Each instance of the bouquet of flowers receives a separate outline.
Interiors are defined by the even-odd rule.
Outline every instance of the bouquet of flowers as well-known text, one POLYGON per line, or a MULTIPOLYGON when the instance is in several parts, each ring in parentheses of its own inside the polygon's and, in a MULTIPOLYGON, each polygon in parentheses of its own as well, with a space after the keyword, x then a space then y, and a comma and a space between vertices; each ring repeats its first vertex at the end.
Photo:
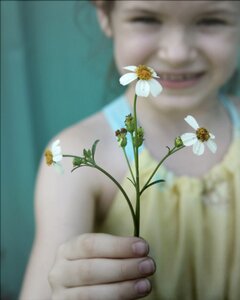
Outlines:
POLYGON ((155 97, 159 95, 162 90, 162 86, 156 78, 160 78, 151 67, 143 65, 138 66, 128 66, 124 68, 130 72, 123 75, 120 79, 120 84, 126 85, 136 80, 133 113, 126 116, 125 121, 125 127, 118 129, 115 133, 118 142, 123 151, 131 176, 129 179, 135 189, 136 205, 133 207, 131 200, 126 192, 119 182, 107 171, 103 167, 99 166, 95 159, 95 153, 99 140, 95 141, 90 149, 83 149, 83 153, 79 156, 70 154, 62 154, 59 139, 52 143, 51 149, 45 150, 46 163, 50 166, 52 165, 61 170, 62 170, 61 161, 64 157, 72 158, 73 167, 72 171, 82 167, 89 167, 94 168, 103 173, 118 187, 126 200, 130 210, 133 222, 134 232, 134 236, 140 236, 140 210, 141 196, 145 190, 165 180, 153 180, 155 174, 165 160, 172 155, 186 146, 193 146, 193 154, 200 155, 204 154, 205 142, 211 152, 215 153, 217 149, 217 145, 214 141, 215 136, 205 128, 200 126, 193 116, 188 115, 185 120, 195 131, 191 133, 185 133, 175 138, 172 147, 167 147, 167 153, 160 161, 153 170, 145 184, 140 187, 139 180, 141 175, 139 171, 139 149, 144 141, 144 129, 138 126, 137 111, 137 97, 148 97, 150 93, 155 97), (131 143, 134 156, 134 161, 133 168, 130 164, 125 149, 127 143, 131 143))

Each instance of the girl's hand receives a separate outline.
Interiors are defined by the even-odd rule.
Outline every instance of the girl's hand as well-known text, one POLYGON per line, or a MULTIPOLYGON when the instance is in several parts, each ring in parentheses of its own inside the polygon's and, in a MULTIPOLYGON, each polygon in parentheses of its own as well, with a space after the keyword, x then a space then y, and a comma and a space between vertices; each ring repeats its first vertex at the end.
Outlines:
POLYGON ((151 285, 147 277, 151 275, 155 272, 155 265, 152 259, 147 256, 149 251, 148 245, 144 240, 134 237, 120 237, 103 234, 84 234, 60 246, 56 258, 54 265, 49 275, 49 280, 52 290, 52 299, 63 300, 69 299, 74 300, 106 300, 135 299, 142 298, 151 292, 151 285))

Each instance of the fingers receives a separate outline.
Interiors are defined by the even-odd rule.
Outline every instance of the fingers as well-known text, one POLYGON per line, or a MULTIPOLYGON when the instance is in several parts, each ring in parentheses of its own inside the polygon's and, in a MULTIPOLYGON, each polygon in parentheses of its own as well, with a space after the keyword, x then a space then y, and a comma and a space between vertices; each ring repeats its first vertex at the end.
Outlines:
MULTIPOLYGON (((152 275, 155 271, 155 264, 151 258, 147 257, 148 258, 122 259, 85 259, 70 261, 65 261, 65 265, 60 269, 64 271, 64 282, 61 284, 68 288, 73 287, 89 285, 94 285, 117 282, 130 280, 148 276, 152 275)), ((59 272, 59 281, 61 281, 61 273, 59 272)))
POLYGON ((84 287, 80 287, 65 289, 61 295, 56 295, 56 299, 61 300, 65 299, 74 300, 84 299, 91 300, 125 300, 138 299, 144 297, 151 292, 151 285, 148 279, 139 279, 141 280, 128 281, 119 283, 115 283, 104 285, 99 285, 84 287))
POLYGON ((99 257, 106 258, 125 258, 138 257, 147 256, 149 249, 147 243, 143 240, 139 238, 131 237, 118 237, 106 234, 85 234, 76 238, 61 246, 58 254, 68 260, 73 260, 87 258, 95 258, 99 257))
POLYGON ((53 299, 61 300, 64 299, 111 300, 138 299, 145 296, 150 292, 151 288, 149 281, 145 277, 152 275, 155 271, 155 265, 152 259, 147 256, 149 251, 148 244, 140 238, 132 237, 120 237, 104 234, 84 234, 67 242, 60 247, 53 267, 49 275, 49 282, 51 286, 53 299))

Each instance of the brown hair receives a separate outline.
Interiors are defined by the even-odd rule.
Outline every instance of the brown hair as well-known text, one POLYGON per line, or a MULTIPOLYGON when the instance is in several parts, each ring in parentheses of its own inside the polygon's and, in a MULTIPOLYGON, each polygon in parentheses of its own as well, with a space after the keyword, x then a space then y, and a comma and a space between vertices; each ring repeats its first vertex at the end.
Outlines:
MULTIPOLYGON (((106 77, 106 81, 107 83, 106 88, 104 94, 104 99, 107 99, 107 102, 110 102, 114 96, 115 98, 119 93, 119 91, 123 92, 124 88, 122 88, 119 84, 119 75, 115 62, 114 57, 112 57, 109 65, 106 77)), ((89 0, 92 5, 103 10, 108 17, 110 18, 111 11, 113 10, 115 2, 115 0, 89 0)))
POLYGON ((114 4, 115 1, 113 0, 109 1, 110 0, 90 0, 90 1, 95 7, 100 8, 105 11, 105 12, 108 16, 113 8, 114 4))

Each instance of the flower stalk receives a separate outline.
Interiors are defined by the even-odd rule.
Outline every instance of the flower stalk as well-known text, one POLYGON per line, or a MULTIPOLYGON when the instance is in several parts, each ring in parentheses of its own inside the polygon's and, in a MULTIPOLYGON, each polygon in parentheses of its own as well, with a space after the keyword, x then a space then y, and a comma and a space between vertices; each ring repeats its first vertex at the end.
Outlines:
POLYGON ((134 230, 133 236, 140 237, 141 197, 146 189, 156 184, 166 181, 163 179, 153 181, 154 176, 164 161, 172 155, 186 146, 193 146, 193 152, 198 155, 202 155, 204 151, 204 143, 206 143, 211 152, 215 153, 217 149, 214 139, 214 135, 208 131, 205 127, 200 127, 195 119, 191 116, 187 116, 185 120, 195 131, 195 133, 185 133, 175 139, 173 148, 169 148, 167 153, 154 168, 149 177, 142 187, 140 185, 139 147, 143 144, 144 138, 144 131, 142 127, 138 127, 137 110, 137 97, 147 97, 151 94, 154 98, 162 92, 162 87, 157 79, 160 78, 153 69, 144 65, 124 67, 125 69, 132 72, 121 76, 120 81, 121 85, 126 85, 137 79, 133 108, 133 114, 126 115, 125 123, 125 127, 120 129, 115 132, 118 144, 122 149, 132 178, 128 178, 135 188, 135 209, 127 193, 120 183, 107 171, 96 163, 95 156, 96 148, 99 140, 95 141, 90 149, 83 149, 82 156, 66 154, 62 154, 59 140, 53 142, 51 148, 46 150, 45 154, 46 162, 48 166, 52 165, 62 170, 60 162, 63 158, 73 158, 73 171, 81 167, 88 167, 95 168, 109 178, 118 188, 127 202, 132 218, 134 230), (134 173, 126 152, 126 147, 128 143, 128 133, 131 137, 132 150, 134 155, 134 167, 135 171, 134 173))
POLYGON ((135 210, 136 216, 136 225, 134 229, 134 236, 137 236, 137 238, 140 234, 140 194, 139 175, 139 150, 138 152, 139 146, 138 140, 139 138, 137 132, 138 132, 137 121, 137 96, 135 93, 134 102, 134 126, 135 136, 134 151, 135 171, 136 177, 135 181, 136 195, 136 206, 135 210))

